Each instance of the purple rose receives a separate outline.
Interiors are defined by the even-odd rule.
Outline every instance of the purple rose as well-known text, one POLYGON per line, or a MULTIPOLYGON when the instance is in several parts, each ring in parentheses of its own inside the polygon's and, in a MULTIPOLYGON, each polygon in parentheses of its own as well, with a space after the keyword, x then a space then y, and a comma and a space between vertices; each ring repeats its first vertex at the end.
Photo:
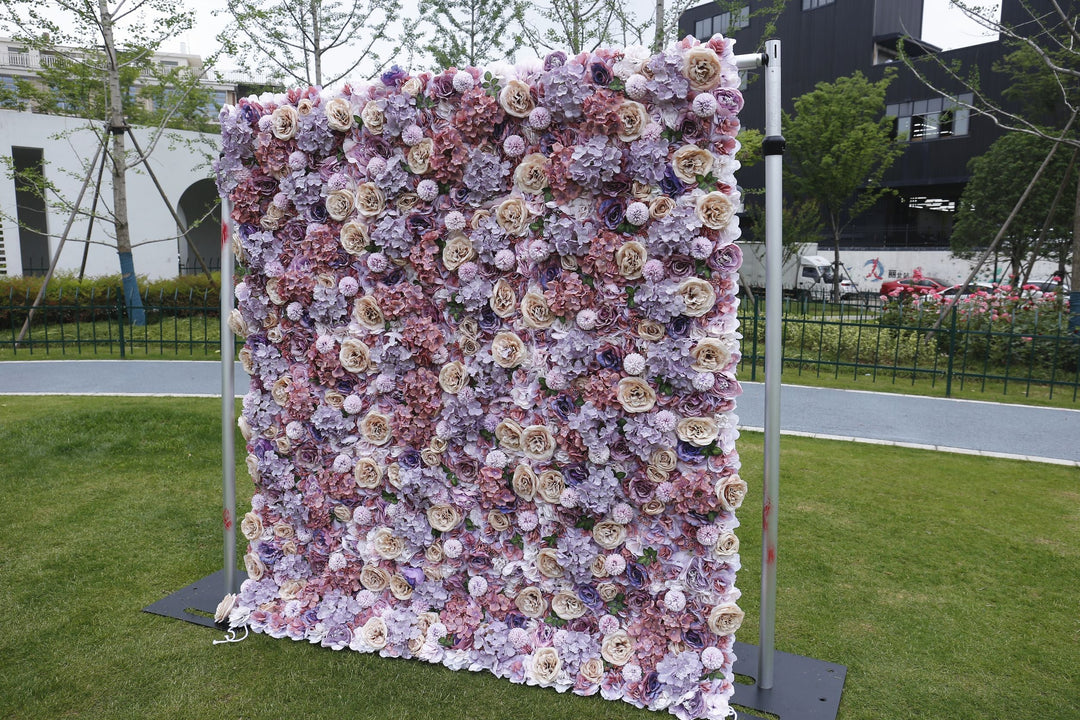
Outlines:
POLYGON ((659 187, 663 193, 673 198, 677 197, 684 193, 686 188, 685 184, 675 175, 672 167, 669 163, 666 167, 664 178, 660 180, 659 187))
POLYGON ((385 85, 389 87, 398 87, 404 82, 408 75, 407 72, 395 64, 387 71, 380 76, 380 81, 385 85))
POLYGON ((629 585, 634 588, 641 588, 647 583, 648 579, 647 572, 644 566, 636 562, 630 561, 626 564, 625 574, 629 585))
POLYGON ((610 69, 603 63, 599 61, 593 61, 589 67, 589 74, 593 83, 602 86, 606 86, 611 82, 612 76, 610 69))
POLYGON ((555 68, 565 65, 567 58, 566 52, 560 51, 554 51, 546 56, 544 60, 544 70, 549 71, 555 68))
POLYGON ((743 257, 741 249, 736 244, 730 244, 716 249, 707 261, 709 268, 715 271, 726 272, 732 272, 736 270, 741 266, 743 257))
POLYGON ((609 198, 600 202, 598 212, 606 228, 610 230, 614 230, 624 221, 625 215, 625 201, 620 198, 609 198))
POLYGON ((581 484, 588 479, 588 472, 583 464, 578 463, 567 466, 561 469, 566 483, 570 486, 576 486, 581 484))

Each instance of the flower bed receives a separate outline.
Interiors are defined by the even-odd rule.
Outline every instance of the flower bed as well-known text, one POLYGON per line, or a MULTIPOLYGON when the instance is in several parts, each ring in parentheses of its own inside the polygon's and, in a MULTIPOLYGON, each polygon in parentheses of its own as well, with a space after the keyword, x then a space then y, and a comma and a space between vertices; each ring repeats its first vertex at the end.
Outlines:
POLYGON ((314 88, 243 101, 223 111, 218 183, 238 226, 236 250, 246 269, 231 326, 247 339, 240 358, 252 377, 241 424, 256 492, 243 524, 249 580, 220 610, 233 625, 331 647, 441 663, 453 669, 488 670, 503 678, 669 710, 680 717, 727 717, 733 685, 733 634, 740 624, 736 511, 745 492, 736 451, 737 277, 737 113, 742 105, 731 42, 717 36, 705 45, 689 39, 653 57, 640 48, 548 57, 542 64, 414 75, 394 69, 375 83, 326 94, 314 88))

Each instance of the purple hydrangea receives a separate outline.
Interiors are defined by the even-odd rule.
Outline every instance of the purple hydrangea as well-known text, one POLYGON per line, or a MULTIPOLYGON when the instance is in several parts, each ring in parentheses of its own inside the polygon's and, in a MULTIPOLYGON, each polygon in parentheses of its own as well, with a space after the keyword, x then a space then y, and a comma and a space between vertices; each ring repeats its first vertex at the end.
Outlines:
POLYGON ((465 170, 462 181, 464 186, 469 190, 469 201, 474 205, 478 205, 502 190, 504 185, 503 180, 510 172, 510 161, 502 160, 498 154, 476 149, 471 155, 465 170))
POLYGON ((404 154, 398 149, 386 162, 385 168, 374 176, 375 184, 389 196, 396 194, 408 185, 409 179, 409 174, 405 167, 404 154))
POLYGON ((574 63, 551 68, 541 77, 539 83, 540 104, 548 110, 556 119, 575 120, 582 117, 584 100, 592 93, 592 88, 583 79, 583 66, 574 63))
POLYGON ((702 224, 692 204, 678 204, 666 215, 650 225, 648 231, 646 245, 650 257, 668 257, 674 254, 685 255, 690 253, 693 241, 698 235, 702 224))
POLYGON ((405 218, 388 214, 381 219, 371 230, 370 235, 372 241, 382 252, 391 257, 402 258, 407 256, 413 243, 413 238, 407 227, 405 218))
POLYGON ((570 178, 584 187, 594 187, 602 183, 611 181, 621 170, 622 158, 622 153, 618 148, 611 144, 605 136, 595 136, 576 146, 572 154, 571 161, 568 172, 570 178))
POLYGON ((631 143, 627 166, 627 172, 634 179, 650 185, 656 185, 664 178, 668 162, 669 144, 665 138, 647 139, 642 138, 631 143))
POLYGON ((299 119, 299 128, 296 134, 297 148, 310 155, 326 155, 332 150, 335 140, 334 132, 329 129, 327 116, 322 112, 312 112, 306 115, 301 115, 299 119))

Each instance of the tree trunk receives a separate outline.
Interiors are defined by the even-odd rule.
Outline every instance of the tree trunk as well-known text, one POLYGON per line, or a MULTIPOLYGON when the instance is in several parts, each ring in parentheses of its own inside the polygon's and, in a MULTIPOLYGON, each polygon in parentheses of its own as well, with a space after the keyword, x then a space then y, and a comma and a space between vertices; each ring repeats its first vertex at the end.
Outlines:
POLYGON ((123 99, 120 86, 119 61, 113 35, 113 20, 106 0, 99 0, 99 9, 101 16, 101 30, 108 63, 109 111, 110 131, 112 135, 112 178, 114 223, 124 296, 129 318, 133 324, 143 326, 146 322, 134 266, 128 217, 126 185, 126 159, 125 136, 126 121, 123 114, 123 99))
POLYGON ((841 233, 840 229, 834 225, 834 263, 833 286, 833 301, 838 301, 840 298, 841 266, 840 255, 840 241, 841 233))
POLYGON ((319 4, 319 0, 311 0, 310 7, 312 15, 312 27, 313 31, 312 38, 315 79, 315 86, 322 87, 321 56, 322 55, 319 4))
POLYGON ((664 33, 665 11, 665 4, 664 0, 656 0, 655 8, 656 24, 655 35, 652 49, 654 53, 658 53, 662 51, 664 47, 664 33))

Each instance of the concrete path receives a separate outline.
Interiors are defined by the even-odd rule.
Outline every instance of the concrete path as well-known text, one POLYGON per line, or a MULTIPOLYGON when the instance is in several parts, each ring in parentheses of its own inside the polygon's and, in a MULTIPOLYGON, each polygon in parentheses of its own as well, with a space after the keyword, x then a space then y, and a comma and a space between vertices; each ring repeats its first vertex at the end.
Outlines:
MULTIPOLYGON (((785 385, 781 391, 782 433, 1008 457, 1080 466, 1080 411, 966 400, 957 400, 885 393, 785 385)), ((10 361, 0 363, 0 394, 15 394, 185 396, 218 396, 221 390, 220 364, 206 361, 79 360, 75 361, 10 361)), ((764 385, 745 381, 737 412, 742 429, 759 430, 764 426, 764 385)), ((237 362, 234 368, 238 396, 247 391, 247 377, 237 362)))

